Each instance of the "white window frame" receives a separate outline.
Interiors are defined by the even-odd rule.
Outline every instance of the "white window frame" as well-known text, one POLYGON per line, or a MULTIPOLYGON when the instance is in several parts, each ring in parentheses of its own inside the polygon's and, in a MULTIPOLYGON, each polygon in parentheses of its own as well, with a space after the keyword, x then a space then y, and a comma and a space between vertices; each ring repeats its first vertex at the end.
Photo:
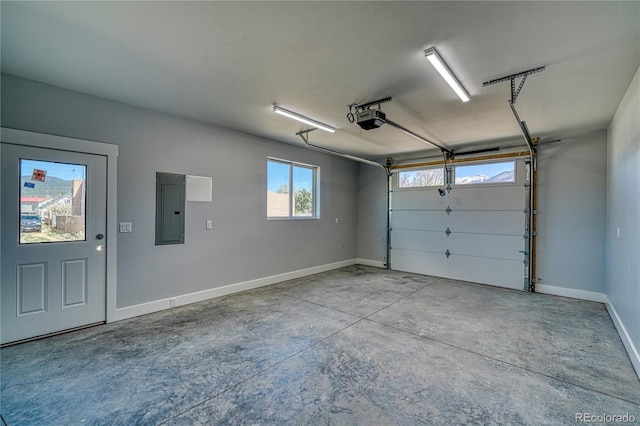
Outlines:
POLYGON ((451 183, 452 187, 460 187, 471 188, 487 186, 503 186, 518 185, 519 172, 518 171, 518 158, 506 159, 508 160, 503 159, 491 161, 468 162, 455 164, 452 165, 452 172, 451 183), (456 183, 457 168, 460 167, 479 166, 489 164, 494 164, 497 163, 512 163, 513 165, 514 176, 513 181, 493 182, 469 183, 456 183))
POLYGON ((397 177, 395 180, 395 189, 402 191, 421 190, 425 190, 441 188, 444 186, 444 182, 446 177, 446 172, 443 164, 440 166, 422 167, 416 168, 412 168, 405 170, 400 170, 396 173, 397 177), (421 171, 423 170, 442 170, 442 175, 443 183, 440 183, 433 185, 418 186, 402 187, 400 185, 400 173, 415 172, 421 171))
POLYGON ((320 168, 319 166, 272 157, 267 157, 267 193, 269 192, 268 185, 269 176, 268 175, 268 163, 273 162, 288 165, 289 167, 289 191, 288 216, 269 216, 268 203, 267 199, 267 220, 312 220, 320 218, 319 197, 320 168), (295 216, 294 213, 295 203, 293 187, 293 171, 294 167, 304 168, 312 170, 312 212, 311 216, 295 216))

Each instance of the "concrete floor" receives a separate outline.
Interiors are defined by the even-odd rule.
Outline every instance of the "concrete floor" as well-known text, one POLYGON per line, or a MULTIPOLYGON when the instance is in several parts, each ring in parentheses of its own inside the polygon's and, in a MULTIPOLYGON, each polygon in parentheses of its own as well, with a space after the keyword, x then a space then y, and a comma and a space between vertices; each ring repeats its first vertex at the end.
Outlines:
POLYGON ((1 414, 7 425, 261 424, 322 425, 509 424, 552 424, 575 423, 576 413, 631 415, 640 423, 640 383, 603 304, 495 288, 361 266, 353 266, 226 297, 16 346, 1 349, 1 414))

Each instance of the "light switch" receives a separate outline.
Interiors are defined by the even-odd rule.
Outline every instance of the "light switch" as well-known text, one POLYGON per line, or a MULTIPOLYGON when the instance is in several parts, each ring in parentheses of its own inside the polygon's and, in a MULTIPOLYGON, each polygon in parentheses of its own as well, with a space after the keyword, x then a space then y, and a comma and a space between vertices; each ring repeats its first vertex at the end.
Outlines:
POLYGON ((119 229, 120 233, 128 233, 132 232, 132 223, 130 222, 120 222, 119 225, 119 229))
POLYGON ((206 229, 210 230, 211 228, 212 230, 212 222, 211 220, 207 220, 206 223, 206 229))

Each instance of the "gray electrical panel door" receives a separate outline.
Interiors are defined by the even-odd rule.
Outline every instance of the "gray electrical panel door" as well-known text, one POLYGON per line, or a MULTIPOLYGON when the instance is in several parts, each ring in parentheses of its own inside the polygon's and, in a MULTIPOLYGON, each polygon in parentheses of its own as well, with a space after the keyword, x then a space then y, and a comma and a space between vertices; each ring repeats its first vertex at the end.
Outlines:
POLYGON ((180 244, 184 244, 185 214, 185 175, 156 172, 156 232, 155 245, 180 244))

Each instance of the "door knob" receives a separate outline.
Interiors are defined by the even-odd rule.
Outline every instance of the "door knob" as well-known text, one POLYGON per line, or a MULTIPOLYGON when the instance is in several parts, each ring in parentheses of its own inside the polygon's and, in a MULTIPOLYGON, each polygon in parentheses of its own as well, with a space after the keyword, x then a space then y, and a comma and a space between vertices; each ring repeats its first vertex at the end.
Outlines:
POLYGON ((102 240, 104 238, 103 234, 97 234, 96 237, 97 240, 102 240))

